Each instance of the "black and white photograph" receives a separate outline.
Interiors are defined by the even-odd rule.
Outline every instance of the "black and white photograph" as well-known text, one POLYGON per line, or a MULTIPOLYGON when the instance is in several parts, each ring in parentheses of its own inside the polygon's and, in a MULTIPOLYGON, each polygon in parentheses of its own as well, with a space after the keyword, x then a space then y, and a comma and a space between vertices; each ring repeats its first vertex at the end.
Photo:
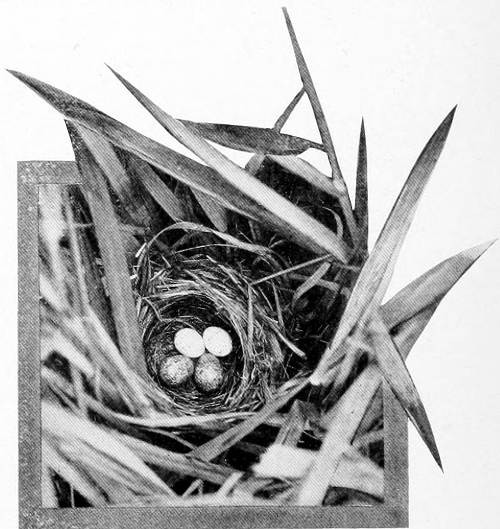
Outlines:
POLYGON ((500 6, 493 2, 305 1, 52 1, 0 2, 0 163, 2 170, 4 361, 2 372, 2 528, 272 528, 327 527, 496 528, 496 498, 500 489, 498 357, 497 330, 500 313, 500 172, 497 153, 500 134, 500 49, 497 32, 500 6))

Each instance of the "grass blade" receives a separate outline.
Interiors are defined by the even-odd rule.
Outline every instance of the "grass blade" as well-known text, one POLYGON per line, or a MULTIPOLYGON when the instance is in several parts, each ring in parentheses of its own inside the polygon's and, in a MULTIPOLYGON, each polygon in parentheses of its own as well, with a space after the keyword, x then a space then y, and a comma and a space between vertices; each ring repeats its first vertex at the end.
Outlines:
POLYGON ((293 111, 296 107, 305 93, 304 86, 299 91, 294 97, 276 121, 273 128, 279 132, 283 127, 288 120, 293 111))
MULTIPOLYGON (((397 293, 392 299, 382 306, 381 315, 402 358, 406 359, 416 341, 425 328, 443 298, 466 271, 493 243, 485 243, 460 253, 444 261, 397 293), (435 291, 439 288, 439 294, 417 297, 414 292, 435 291), (441 281, 445 281, 445 285, 441 286, 441 281)), ((321 425, 340 441, 351 442, 365 413, 382 382, 380 372, 375 364, 370 364, 355 380, 333 408, 322 417, 321 425)), ((329 447, 325 444, 324 453, 317 467, 321 468, 327 464, 334 468, 338 465, 338 460, 327 452, 329 447)))
POLYGON ((342 241, 330 230, 297 207, 273 190, 250 175, 201 138, 187 129, 184 125, 161 109, 116 72, 112 71, 120 81, 169 133, 216 171, 228 182, 240 191, 260 204, 262 208, 272 213, 273 223, 282 231, 289 233, 293 230, 302 240, 331 253, 344 262, 346 258, 346 248, 342 241))
POLYGON ((369 226, 368 219, 368 193, 367 170, 367 160, 366 139, 364 121, 362 119, 359 143, 357 171, 354 215, 359 229, 359 237, 360 251, 364 257, 368 254, 368 230, 369 226))
POLYGON ((224 124, 195 122, 178 119, 184 125, 191 131, 210 141, 217 143, 223 146, 237 150, 261 154, 274 154, 278 155, 299 154, 310 148, 324 150, 322 145, 306 139, 282 133, 274 129, 235 125, 224 124))
POLYGON ((325 116, 310 73, 296 36, 293 26, 286 8, 283 8, 284 15, 291 41, 302 82, 311 104, 323 144, 328 157, 332 172, 333 177, 339 184, 342 190, 341 201, 340 201, 347 226, 353 240, 357 240, 357 230, 354 219, 352 207, 347 189, 337 158, 333 142, 325 116))
POLYGON ((139 330, 125 254, 121 241, 121 237, 118 224, 106 184, 105 176, 90 153, 80 133, 81 127, 68 124, 68 128, 75 153, 75 157, 79 170, 82 174, 84 182, 83 187, 91 212, 94 223, 100 251, 103 260, 114 320, 121 352, 128 364, 141 373, 145 373, 144 354, 143 355, 141 335, 139 330))
POLYGON ((222 232, 226 232, 228 225, 228 218, 226 209, 208 195, 194 188, 192 191, 198 202, 208 218, 217 229, 222 232))
POLYGON ((101 169, 119 199, 121 204, 127 212, 134 223, 141 226, 147 225, 149 221, 149 215, 144 203, 140 200, 140 196, 134 192, 132 182, 130 178, 118 158, 110 143, 100 135, 88 129, 82 128, 80 134, 87 148, 101 169))
POLYGON ((304 379, 295 381, 293 385, 288 384, 273 400, 267 404, 259 411, 241 423, 227 430, 221 434, 193 450, 189 455, 205 461, 210 461, 228 449, 254 430, 261 424, 271 415, 282 407, 306 386, 308 382, 304 379))
POLYGON ((442 464, 429 420, 415 385, 403 359, 396 347, 380 315, 376 313, 370 321, 369 331, 373 345, 373 351, 377 364, 395 396, 399 401, 429 449, 438 465, 442 470, 442 464))
POLYGON ((331 263, 325 262, 318 267, 314 273, 310 276, 298 287, 293 296, 292 301, 292 306, 294 306, 301 297, 312 288, 318 284, 318 283, 325 275, 331 268, 331 263))
MULTIPOLYGON (((301 99, 305 92, 303 86, 301 89, 294 97, 276 121, 273 127, 275 131, 280 132, 283 127, 297 105, 301 99)), ((254 154, 247 163, 244 169, 252 175, 255 176, 259 170, 264 160, 264 155, 260 154, 254 154)))
POLYGON ((338 187, 337 183, 314 167, 313 165, 299 157, 290 155, 288 156, 279 156, 271 155, 266 157, 275 162, 288 171, 300 177, 319 190, 326 193, 335 198, 339 198, 343 191, 338 187))
POLYGON ((164 211, 174 220, 184 220, 184 214, 182 206, 179 200, 170 189, 153 170, 149 164, 131 153, 127 153, 127 158, 128 170, 132 172, 136 178, 140 181, 151 196, 164 211))
POLYGON ((48 402, 42 402, 42 427, 46 435, 61 440, 59 448, 69 453, 78 460, 87 456, 82 449, 87 449, 93 453, 95 458, 99 457, 102 462, 122 471, 149 485, 152 489, 162 493, 175 496, 172 490, 131 450, 110 434, 103 428, 89 421, 83 419, 55 404, 48 402))
POLYGON ((441 262, 410 283, 383 305, 383 314, 386 324, 390 329, 397 321, 400 323, 408 319, 416 313, 440 301, 462 276, 495 241, 489 241, 463 251, 441 262))
POLYGON ((336 333, 331 343, 326 350, 317 368, 311 377, 311 384, 326 383, 330 381, 331 369, 341 358, 340 346, 345 340, 353 328, 373 308, 378 308, 385 293, 392 274, 396 259, 414 216, 418 202, 441 153, 445 143, 452 122, 455 108, 447 116, 430 139, 416 162, 395 203, 371 254, 368 258, 359 275, 350 297, 336 333))

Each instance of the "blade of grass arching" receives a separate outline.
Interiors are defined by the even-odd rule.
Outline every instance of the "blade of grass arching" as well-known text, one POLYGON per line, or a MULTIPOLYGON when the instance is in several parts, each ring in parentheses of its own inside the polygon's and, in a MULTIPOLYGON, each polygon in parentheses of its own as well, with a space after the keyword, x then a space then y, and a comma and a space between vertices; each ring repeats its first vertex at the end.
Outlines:
POLYGON ((388 328, 404 321, 423 309, 440 301, 443 297, 467 271, 490 247, 496 241, 489 241, 465 250, 441 262, 407 285, 383 305, 383 318, 388 328))
POLYGON ((280 155, 295 154, 299 154, 310 148, 324 150, 322 145, 306 139, 281 133, 274 129, 235 125, 211 123, 194 122, 186 120, 178 119, 186 128, 206 139, 232 149, 261 154, 276 154, 280 155))
POLYGON ((161 179, 150 166, 149 164, 136 156, 128 153, 128 167, 133 173, 142 183, 147 191, 163 210, 174 220, 184 220, 185 216, 180 201, 165 183, 161 179))
POLYGON ((322 173, 311 164, 299 157, 295 156, 280 156, 270 155, 265 157, 275 162, 288 171, 300 177, 319 190, 324 192, 335 198, 340 198, 342 191, 338 186, 336 182, 329 177, 322 173))
POLYGON ((118 158, 110 143, 100 135, 91 130, 83 127, 79 132, 84 143, 105 176, 111 187, 116 194, 121 204, 134 223, 141 226, 148 224, 149 216, 145 205, 140 201, 140 197, 134 192, 131 180, 118 158))
POLYGON ((392 339, 378 311, 372 317, 369 324, 369 332, 373 345, 373 352, 378 366, 393 392, 429 449, 438 465, 442 470, 442 465, 438 450, 429 420, 419 394, 404 361, 392 339))
POLYGON ((285 385, 278 393, 274 400, 268 403, 259 411, 241 423, 229 429, 207 442, 193 450, 189 455, 205 461, 210 461, 227 450, 232 446, 254 430, 260 425, 265 422, 267 418, 286 404, 289 400, 303 389, 308 384, 307 380, 299 379, 285 385))
POLYGON ((347 255, 347 249, 345 244, 330 230, 272 189, 250 175, 203 139, 190 131, 184 125, 161 109, 148 98, 115 71, 111 70, 120 81, 166 130, 185 146, 198 156, 228 182, 249 197, 259 203, 262 208, 272 213, 274 222, 280 230, 289 234, 293 232, 300 234, 300 238, 335 255, 340 261, 345 262, 347 255))
MULTIPOLYGON (((258 219, 266 225, 271 226, 311 251, 320 254, 326 251, 333 254, 345 254, 347 250, 344 243, 336 239, 335 235, 330 229, 325 232, 325 228, 321 223, 313 222, 314 228, 309 225, 312 218, 306 215, 307 221, 302 230, 279 214, 262 207, 262 202, 256 199, 266 195, 270 200, 276 195, 268 186, 261 187, 258 193, 245 194, 237 183, 231 183, 222 178, 216 171, 176 152, 111 118, 90 105, 51 86, 18 72, 9 72, 32 89, 71 121, 81 124, 103 135, 114 145, 132 153, 187 185, 205 192, 226 207, 252 219, 258 219)), ((285 210, 291 210, 292 217, 298 211, 303 219, 304 212, 276 194, 281 205, 286 204, 285 210)))
POLYGON ((366 139, 364 121, 362 119, 360 135, 358 155, 355 200, 354 214, 359 230, 360 245, 360 250, 364 258, 368 253, 368 230, 369 226, 368 219, 368 193, 367 170, 367 158, 366 139))
POLYGON ((319 364, 311 377, 311 383, 315 385, 331 382, 331 369, 341 358, 339 354, 340 346, 345 340, 351 331, 373 307, 378 308, 386 291, 393 272, 396 259, 414 216, 418 202, 442 151, 451 126, 455 108, 445 118, 428 142, 417 160, 394 205, 373 249, 359 275, 345 309, 335 336, 323 355, 319 364))
POLYGON ((322 141, 326 151, 331 168, 333 177, 338 183, 342 191, 340 202, 348 229, 354 241, 357 240, 357 230, 355 222, 351 203, 348 192, 337 158, 333 142, 325 116, 308 67, 302 52, 291 21, 287 9, 283 8, 284 15, 302 82, 310 102, 315 117, 322 141))
POLYGON ((91 211, 105 272, 116 330, 121 352, 129 365, 140 373, 145 373, 144 357, 141 336, 138 325, 128 268, 116 217, 106 184, 105 177, 100 168, 86 147, 85 143, 80 134, 82 127, 68 123, 68 129, 74 147, 76 162, 84 180, 83 188, 91 211))
POLYGON ((216 201, 206 194, 196 189, 192 189, 193 193, 204 212, 215 227, 222 232, 226 232, 228 225, 228 218, 226 210, 216 201))

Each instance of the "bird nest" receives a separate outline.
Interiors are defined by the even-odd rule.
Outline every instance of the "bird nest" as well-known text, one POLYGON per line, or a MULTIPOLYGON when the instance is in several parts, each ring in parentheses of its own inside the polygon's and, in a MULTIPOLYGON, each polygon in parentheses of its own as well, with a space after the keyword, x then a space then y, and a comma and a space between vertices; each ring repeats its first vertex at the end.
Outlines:
POLYGON ((261 289, 251 286, 251 280, 242 272, 207 255, 184 256, 179 253, 172 253, 168 256, 145 245, 140 253, 137 267, 136 288, 139 318, 142 329, 147 369, 153 383, 163 391, 174 409, 183 414, 194 415, 213 412, 254 410, 270 399, 277 386, 286 376, 285 357, 280 340, 285 338, 271 303, 261 289), (222 382, 215 391, 204 392, 191 379, 177 387, 166 384, 160 375, 160 365, 165 358, 176 353, 174 346, 174 336, 179 329, 189 327, 201 334, 209 326, 220 327, 229 333, 233 346, 232 354, 219 359, 222 367, 222 382))

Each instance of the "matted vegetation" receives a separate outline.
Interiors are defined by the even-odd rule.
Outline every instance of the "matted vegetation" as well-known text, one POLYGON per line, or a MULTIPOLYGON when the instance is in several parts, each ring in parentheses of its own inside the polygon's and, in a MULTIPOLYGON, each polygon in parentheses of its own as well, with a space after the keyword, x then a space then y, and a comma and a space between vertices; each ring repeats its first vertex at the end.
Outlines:
POLYGON ((43 504, 47 506, 270 504, 325 505, 371 504, 383 501, 384 436, 382 382, 384 378, 440 466, 439 453, 426 412, 404 361, 443 297, 489 246, 489 242, 452 256, 409 284, 388 302, 382 303, 400 250, 423 191, 444 146, 455 112, 451 110, 421 152, 373 248, 368 252, 367 154, 364 125, 361 129, 354 208, 349 197, 324 114, 286 9, 285 16, 303 86, 271 129, 188 121, 173 118, 117 73, 117 77, 166 130, 204 163, 199 163, 144 136, 80 100, 24 74, 11 72, 64 115, 83 182, 81 188, 40 187, 40 251, 43 504), (200 329, 213 324, 225 326, 233 337, 236 352, 225 364, 224 382, 215 394, 202 394, 193 387, 164 388, 156 376, 159 351, 151 345, 160 337, 170 338, 180 321, 200 329), (309 98, 320 133, 321 144, 279 132, 303 95, 309 98), (310 147, 326 152, 332 172, 326 176, 298 155, 310 147), (254 154, 245 168, 239 167, 206 140, 254 154))

